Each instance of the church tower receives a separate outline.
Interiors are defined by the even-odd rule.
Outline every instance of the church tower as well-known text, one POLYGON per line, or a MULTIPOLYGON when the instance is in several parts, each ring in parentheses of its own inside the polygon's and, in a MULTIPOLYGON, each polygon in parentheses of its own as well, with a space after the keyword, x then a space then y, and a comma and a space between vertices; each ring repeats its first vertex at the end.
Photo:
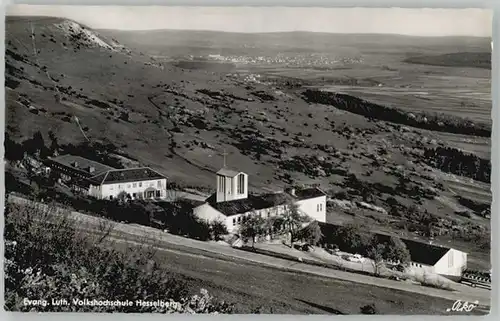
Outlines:
POLYGON ((217 172, 217 183, 216 201, 217 203, 221 202, 237 200, 242 199, 246 199, 248 196, 248 175, 244 173, 229 169, 223 168, 217 172))
POLYGON ((217 203, 236 200, 245 199, 248 197, 248 175, 242 172, 226 168, 226 156, 228 155, 224 149, 223 157, 224 161, 222 169, 217 172, 217 178, 216 185, 217 189, 216 194, 216 201, 217 203))

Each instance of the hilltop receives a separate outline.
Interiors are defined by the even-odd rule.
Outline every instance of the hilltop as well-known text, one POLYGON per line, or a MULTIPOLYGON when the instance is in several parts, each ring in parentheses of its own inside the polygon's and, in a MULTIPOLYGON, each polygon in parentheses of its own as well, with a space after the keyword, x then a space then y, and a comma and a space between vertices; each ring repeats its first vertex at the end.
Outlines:
MULTIPOLYGON (((181 38, 161 48, 163 34, 149 34, 148 43, 158 42, 155 48, 143 43, 147 37, 138 37, 124 32, 96 31, 73 21, 55 18, 8 18, 6 26, 6 132, 12 140, 23 141, 39 130, 47 141, 51 130, 60 144, 78 144, 85 141, 76 119, 90 141, 111 145, 126 163, 150 166, 166 174, 170 180, 201 188, 213 188, 215 173, 222 164, 222 151, 229 152, 228 163, 248 173, 253 191, 278 190, 289 184, 319 184, 332 198, 329 208, 332 222, 358 220, 377 229, 405 233, 424 238, 422 231, 432 226, 443 242, 453 241, 459 247, 479 252, 474 259, 479 267, 489 265, 489 220, 483 206, 491 201, 489 189, 489 152, 478 151, 474 141, 489 148, 487 139, 456 130, 444 134, 413 120, 404 122, 388 117, 381 119, 369 115, 365 103, 356 101, 355 110, 350 109, 352 99, 347 96, 346 107, 336 108, 335 103, 311 100, 307 79, 262 73, 261 78, 248 73, 239 74, 235 64, 187 59, 193 52, 210 52, 207 48, 220 48, 209 39, 202 43, 196 40, 184 46, 181 38), (31 37, 31 25, 35 35, 34 47, 31 37), (169 58, 157 58, 158 53, 169 58), (465 139, 473 142, 466 146, 465 139)), ((247 49, 229 38, 222 47, 240 54, 247 49)), ((406 120, 424 116, 397 111, 406 120)), ((246 42, 250 52, 268 49, 246 42)), ((442 122, 461 128, 460 118, 442 122)), ((432 48, 428 52, 443 53, 444 48, 432 48)), ((377 54, 382 54, 383 46, 377 45, 377 54)), ((304 48, 289 49, 291 54, 304 48)))

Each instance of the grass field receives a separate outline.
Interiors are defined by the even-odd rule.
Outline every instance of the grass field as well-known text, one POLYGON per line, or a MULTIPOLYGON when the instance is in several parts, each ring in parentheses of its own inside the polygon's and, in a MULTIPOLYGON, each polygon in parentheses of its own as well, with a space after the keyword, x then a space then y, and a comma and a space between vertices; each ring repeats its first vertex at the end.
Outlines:
MULTIPOLYGON (((245 261, 229 259, 218 260, 212 253, 210 258, 203 251, 196 255, 196 250, 190 249, 188 255, 183 248, 179 247, 176 252, 158 250, 157 256, 168 270, 178 274, 180 279, 185 280, 195 293, 200 287, 205 288, 221 299, 234 302, 241 313, 248 313, 260 309, 260 313, 301 314, 358 314, 361 306, 375 303, 378 313, 385 314, 448 314, 445 309, 454 303, 448 300, 433 298, 413 293, 366 285, 265 267, 245 261)), ((176 246, 169 245, 169 249, 176 251, 176 246)))

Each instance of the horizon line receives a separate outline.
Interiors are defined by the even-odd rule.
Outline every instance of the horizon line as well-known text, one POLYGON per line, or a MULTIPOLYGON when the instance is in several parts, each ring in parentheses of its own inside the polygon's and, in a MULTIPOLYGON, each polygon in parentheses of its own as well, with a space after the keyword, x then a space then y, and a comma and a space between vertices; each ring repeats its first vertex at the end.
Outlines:
POLYGON ((424 35, 417 35, 394 33, 371 33, 349 32, 333 32, 319 31, 297 30, 279 31, 257 32, 226 31, 222 30, 206 29, 180 29, 170 28, 148 29, 124 29, 102 28, 92 28, 93 30, 100 31, 109 31, 132 32, 144 32, 167 31, 192 32, 207 32, 220 33, 237 34, 250 35, 269 34, 292 33, 309 33, 331 35, 360 35, 375 36, 379 35, 390 36, 395 36, 419 38, 479 38, 492 39, 492 36, 457 35, 432 35, 428 36, 424 35))
POLYGON ((352 35, 383 36, 395 36, 419 38, 477 38, 492 39, 494 36, 481 36, 461 34, 449 35, 418 35, 394 33, 376 33, 344 32, 312 31, 314 30, 293 30, 271 31, 255 32, 231 31, 212 29, 190 29, 168 28, 138 29, 106 28, 95 28, 90 26, 75 19, 59 16, 42 15, 6 14, 5 18, 13 18, 13 17, 57 19, 72 21, 90 29, 98 31, 108 31, 131 32, 152 32, 167 31, 190 32, 207 32, 232 34, 253 35, 279 34, 282 33, 309 33, 331 35, 352 35))

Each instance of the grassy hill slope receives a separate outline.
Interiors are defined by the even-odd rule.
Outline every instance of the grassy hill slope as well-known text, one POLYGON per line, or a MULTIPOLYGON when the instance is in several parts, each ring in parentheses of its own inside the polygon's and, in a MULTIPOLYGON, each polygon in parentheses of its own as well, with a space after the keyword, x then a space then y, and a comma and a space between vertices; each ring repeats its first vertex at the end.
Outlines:
POLYGON ((456 195, 471 198, 469 191, 481 196, 480 203, 490 203, 489 185, 452 175, 455 187, 451 187, 450 176, 431 166, 433 160, 423 160, 424 150, 448 145, 433 132, 377 120, 330 106, 306 102, 300 94, 301 87, 286 79, 276 80, 270 85, 227 75, 214 69, 184 69, 172 63, 158 61, 148 55, 121 45, 122 40, 106 31, 104 36, 84 26, 63 19, 30 17, 26 18, 8 18, 6 27, 6 126, 8 135, 18 141, 31 137, 34 132, 41 131, 46 139, 52 130, 61 144, 84 142, 85 138, 79 128, 76 117, 90 140, 113 144, 124 155, 138 164, 150 166, 166 174, 171 181, 180 181, 193 186, 214 188, 214 174, 222 165, 222 151, 228 151, 228 164, 250 174, 250 187, 257 192, 280 189, 290 183, 319 184, 334 198, 367 202, 386 209, 390 214, 359 207, 348 209, 331 204, 329 210, 332 222, 358 221, 381 230, 395 231, 419 238, 418 230, 429 215, 435 218, 434 224, 443 232, 442 242, 452 241, 458 246, 478 253, 478 265, 487 265, 489 260, 486 239, 489 234, 489 220, 470 208, 473 214, 459 215, 464 209, 456 195), (409 210, 411 204, 418 204, 418 208, 409 210), (33 25, 35 45, 31 39, 33 25))

